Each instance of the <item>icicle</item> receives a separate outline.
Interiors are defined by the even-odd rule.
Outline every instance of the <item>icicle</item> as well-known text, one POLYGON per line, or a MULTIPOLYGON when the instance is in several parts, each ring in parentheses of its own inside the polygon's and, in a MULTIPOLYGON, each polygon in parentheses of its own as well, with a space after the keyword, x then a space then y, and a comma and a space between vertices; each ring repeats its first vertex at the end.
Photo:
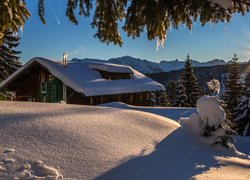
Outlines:
POLYGON ((225 28, 224 26, 225 35, 227 35, 228 27, 228 23, 226 19, 225 21, 225 28))
POLYGON ((170 33, 172 33, 173 27, 172 26, 172 22, 170 22, 170 27, 169 25, 170 31, 170 33))
POLYGON ((212 19, 210 19, 210 23, 209 21, 210 25, 211 28, 213 25, 212 19))
POLYGON ((225 33, 227 36, 227 22, 225 22, 225 33))
POLYGON ((160 43, 161 45, 161 39, 160 41, 158 37, 156 45, 156 51, 160 50, 159 49, 160 43))
POLYGON ((162 46, 160 47, 164 48, 164 44, 167 36, 166 37, 166 33, 163 38, 164 39, 159 39, 158 37, 156 45, 156 49, 158 52, 159 47, 162 46))
POLYGON ((17 37, 18 36, 18 32, 13 32, 13 35, 17 37))
POLYGON ((192 35, 193 28, 192 23, 191 26, 190 32, 192 35))
POLYGON ((23 36, 23 30, 24 32, 23 27, 23 26, 20 27, 21 36, 23 36))

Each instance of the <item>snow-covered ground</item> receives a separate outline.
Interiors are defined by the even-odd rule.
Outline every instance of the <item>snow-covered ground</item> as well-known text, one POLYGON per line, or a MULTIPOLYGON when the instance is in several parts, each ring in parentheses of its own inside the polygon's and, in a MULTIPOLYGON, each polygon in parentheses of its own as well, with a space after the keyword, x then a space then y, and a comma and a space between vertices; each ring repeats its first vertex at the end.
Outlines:
MULTIPOLYGON (((135 107, 124 105, 125 108, 83 106, 62 104, 55 104, 20 102, 0 102, 0 179, 7 179, 37 177, 44 178, 47 176, 69 179, 187 179, 191 178, 198 179, 248 179, 250 176, 250 161, 246 159, 235 158, 235 154, 224 149, 211 147, 203 143, 199 139, 182 127, 175 121, 170 119, 177 119, 181 116, 188 116, 196 110, 181 108, 157 108, 135 107)), ((249 146, 244 146, 244 142, 249 142, 249 138, 241 139, 237 142, 242 151, 248 153, 249 146)))
POLYGON ((189 117, 191 114, 196 112, 196 109, 187 107, 188 108, 178 107, 156 107, 140 106, 136 106, 125 104, 121 102, 112 102, 108 103, 102 104, 99 106, 108 107, 119 108, 126 109, 135 110, 152 113, 155 114, 174 120, 178 121, 181 117, 189 117))

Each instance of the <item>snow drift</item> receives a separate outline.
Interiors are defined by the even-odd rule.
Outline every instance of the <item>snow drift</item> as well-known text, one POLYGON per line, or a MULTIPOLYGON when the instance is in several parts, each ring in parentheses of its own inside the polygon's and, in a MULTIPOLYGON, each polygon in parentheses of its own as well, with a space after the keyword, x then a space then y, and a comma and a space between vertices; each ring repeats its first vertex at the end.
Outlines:
MULTIPOLYGON (((57 167, 57 171, 61 173, 65 178, 86 179, 92 179, 101 175, 131 158, 148 154, 154 151, 155 145, 180 126, 177 122, 155 115, 143 112, 109 108, 60 104, 29 103, 13 102, 0 102, 0 155, 4 155, 3 151, 7 148, 12 148, 16 151, 5 156, 9 158, 15 159, 15 164, 5 171, 5 173, 19 176, 15 170, 26 164, 32 165, 41 160, 46 166, 57 167)), ((34 176, 38 176, 42 174, 34 172, 34 176)), ((0 180, 2 175, 0 171, 0 180)))
MULTIPOLYGON (((118 108, 85 106, 61 104, 55 104, 20 102, 0 102, 0 179, 11 179, 25 177, 31 177, 52 179, 63 177, 66 179, 188 179, 193 177, 199 179, 195 176, 207 172, 205 177, 214 178, 218 171, 231 179, 249 177, 250 175, 250 166, 247 160, 243 162, 238 158, 232 160, 233 153, 223 150, 218 150, 210 147, 202 143, 194 136, 188 132, 176 122, 165 117, 153 114, 154 109, 144 108, 152 113, 135 110, 118 108), (214 168, 212 172, 208 171, 214 168), (227 164, 223 164, 226 160, 227 164)), ((177 113, 181 114, 188 110, 179 108, 177 112, 174 107, 170 109, 165 115, 177 113)), ((162 112, 162 109, 155 109, 156 112, 162 112)))

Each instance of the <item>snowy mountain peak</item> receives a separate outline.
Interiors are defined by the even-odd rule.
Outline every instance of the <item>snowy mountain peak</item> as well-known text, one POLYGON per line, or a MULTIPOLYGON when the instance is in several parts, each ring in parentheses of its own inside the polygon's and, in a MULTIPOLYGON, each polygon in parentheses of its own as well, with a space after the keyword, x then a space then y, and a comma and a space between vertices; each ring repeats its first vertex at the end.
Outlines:
MULTIPOLYGON (((163 60, 159 62, 159 63, 144 59, 137 58, 130 56, 126 55, 128 56, 124 56, 115 58, 111 58, 107 60, 88 58, 81 59, 73 58, 72 61, 82 61, 101 62, 105 62, 117 64, 126 65, 130 66, 140 72, 145 74, 150 73, 169 72, 169 71, 183 69, 184 65, 185 60, 181 61, 177 59, 171 61, 163 60)), ((228 64, 223 60, 215 59, 210 61, 204 62, 200 62, 196 60, 193 60, 193 66, 195 67, 214 66, 220 65, 224 65, 228 64)))

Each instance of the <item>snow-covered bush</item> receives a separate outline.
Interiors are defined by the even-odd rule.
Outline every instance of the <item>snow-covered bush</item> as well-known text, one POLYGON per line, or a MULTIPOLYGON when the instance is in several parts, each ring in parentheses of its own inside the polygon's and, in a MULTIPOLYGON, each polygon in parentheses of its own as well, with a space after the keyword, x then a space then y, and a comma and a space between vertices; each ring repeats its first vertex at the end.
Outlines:
POLYGON ((224 110, 221 105, 221 101, 217 98, 218 97, 205 95, 198 99, 196 106, 197 110, 197 113, 193 113, 189 118, 181 119, 180 122, 197 134, 202 135, 206 137, 208 137, 210 144, 220 144, 227 147, 230 147, 230 141, 232 141, 233 140, 231 136, 233 132, 228 124, 228 122, 226 118, 226 114, 224 110))

